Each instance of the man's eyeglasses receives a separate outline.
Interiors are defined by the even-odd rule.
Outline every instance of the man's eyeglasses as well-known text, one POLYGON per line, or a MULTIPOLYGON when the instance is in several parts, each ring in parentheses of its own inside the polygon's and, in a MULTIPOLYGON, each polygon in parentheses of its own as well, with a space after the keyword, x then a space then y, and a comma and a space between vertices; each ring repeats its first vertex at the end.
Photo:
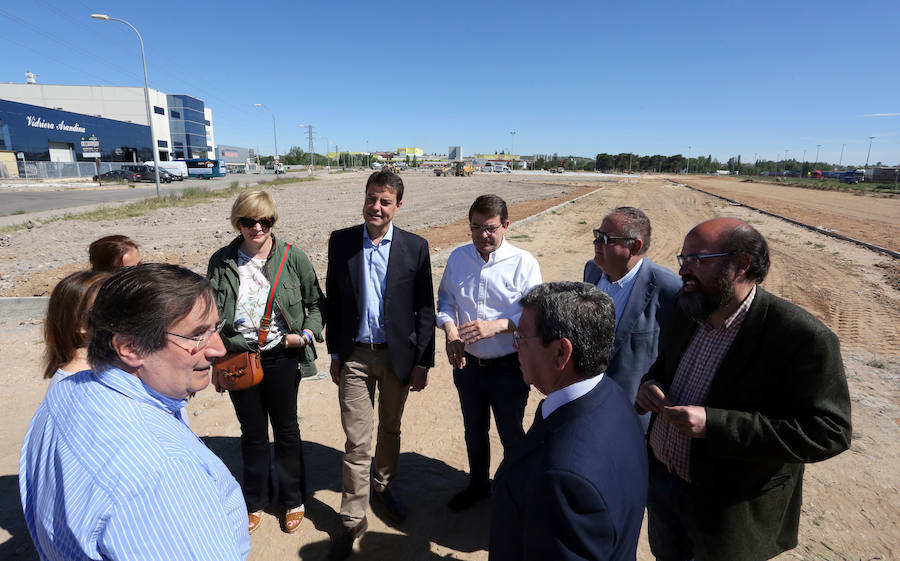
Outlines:
POLYGON ((497 232, 503 225, 480 225, 470 224, 470 229, 472 233, 478 233, 485 232, 489 234, 493 234, 497 232))
POLYGON ((632 241, 636 238, 631 237, 619 236, 613 236, 606 233, 598 229, 594 229, 593 232, 595 241, 601 241, 605 245, 609 245, 610 240, 621 240, 632 241))
POLYGON ((186 336, 171 332, 166 331, 166 334, 194 342, 193 348, 180 347, 191 352, 196 352, 208 346, 210 339, 213 335, 221 332, 225 324, 225 320, 223 319, 215 325, 214 329, 200 336, 194 337, 186 336))
POLYGON ((729 256, 735 255, 738 252, 732 251, 728 252, 724 252, 707 254, 676 255, 676 257, 679 267, 683 267, 686 265, 693 265, 700 264, 703 260, 711 258, 729 256))
POLYGON ((255 218, 249 217, 241 217, 237 220, 242 227, 249 229, 253 228, 258 222, 263 229, 268 229, 272 227, 276 220, 272 217, 255 218))
POLYGON ((521 342, 524 340, 540 337, 539 335, 531 336, 522 336, 518 330, 512 332, 513 340, 513 344, 514 348, 518 350, 521 346, 521 342))

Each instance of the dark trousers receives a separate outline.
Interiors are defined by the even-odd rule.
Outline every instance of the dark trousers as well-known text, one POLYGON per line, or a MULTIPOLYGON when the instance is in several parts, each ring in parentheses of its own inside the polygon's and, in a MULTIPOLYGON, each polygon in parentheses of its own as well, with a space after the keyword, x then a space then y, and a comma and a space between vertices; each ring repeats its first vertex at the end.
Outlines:
POLYGON ((463 418, 470 472, 470 487, 485 487, 489 485, 490 458, 490 415, 492 410, 505 454, 524 437, 523 423, 524 411, 530 387, 523 381, 517 354, 513 353, 500 358, 483 361, 467 353, 465 368, 453 371, 454 383, 458 391, 463 418))
POLYGON ((305 468, 297 414, 297 396, 301 377, 297 369, 299 361, 299 349, 288 349, 278 346, 261 354, 264 377, 260 384, 246 390, 229 392, 241 429, 241 449, 243 464, 243 493, 249 513, 264 509, 273 501, 277 482, 277 502, 286 509, 297 507, 305 503, 306 489, 305 468), (271 421, 274 437, 274 471, 270 457, 268 427, 271 421))

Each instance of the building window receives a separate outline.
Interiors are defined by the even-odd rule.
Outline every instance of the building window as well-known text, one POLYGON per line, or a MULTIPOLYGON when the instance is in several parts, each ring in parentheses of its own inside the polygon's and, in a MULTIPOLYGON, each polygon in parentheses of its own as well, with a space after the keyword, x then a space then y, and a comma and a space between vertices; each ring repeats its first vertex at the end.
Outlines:
POLYGON ((170 114, 172 118, 180 119, 181 117, 180 112, 174 111, 170 111, 170 114))
POLYGON ((158 140, 157 143, 158 147, 161 148, 167 148, 168 146, 168 142, 164 140, 158 140))
POLYGON ((205 125, 207 126, 211 126, 211 124, 209 120, 204 120, 205 125))
POLYGON ((165 115, 165 111, 163 108, 156 106, 154 106, 154 112, 157 114, 161 115, 165 115))

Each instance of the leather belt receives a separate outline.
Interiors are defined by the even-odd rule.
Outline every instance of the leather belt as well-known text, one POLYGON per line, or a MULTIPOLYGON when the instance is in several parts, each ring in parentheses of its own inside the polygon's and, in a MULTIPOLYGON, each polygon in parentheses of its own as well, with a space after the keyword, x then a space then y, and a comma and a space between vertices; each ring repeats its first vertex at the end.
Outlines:
POLYGON ((517 360, 517 353, 512 353, 500 357, 490 358, 479 358, 467 352, 465 354, 467 366, 472 365, 479 367, 487 367, 512 364, 517 360))
POLYGON ((389 347, 387 343, 370 343, 357 341, 353 344, 357 347, 365 348, 371 350, 385 350, 389 347))

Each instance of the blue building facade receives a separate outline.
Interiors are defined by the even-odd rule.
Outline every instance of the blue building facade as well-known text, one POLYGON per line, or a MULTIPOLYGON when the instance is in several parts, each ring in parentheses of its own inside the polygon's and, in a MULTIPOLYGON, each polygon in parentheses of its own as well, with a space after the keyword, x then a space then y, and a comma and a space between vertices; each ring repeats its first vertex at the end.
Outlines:
POLYGON ((213 148, 209 146, 207 140, 206 127, 210 125, 209 121, 205 119, 205 106, 202 100, 185 95, 167 95, 167 101, 169 112, 169 123, 172 142, 171 153, 173 159, 181 159, 204 158, 213 153, 213 148))
POLYGON ((93 161, 82 156, 81 138, 92 134, 99 138, 103 161, 122 162, 141 162, 153 159, 149 127, 142 125, 21 103, 0 99, 0 150, 10 150, 23 153, 27 161, 60 161, 64 162, 93 161))

